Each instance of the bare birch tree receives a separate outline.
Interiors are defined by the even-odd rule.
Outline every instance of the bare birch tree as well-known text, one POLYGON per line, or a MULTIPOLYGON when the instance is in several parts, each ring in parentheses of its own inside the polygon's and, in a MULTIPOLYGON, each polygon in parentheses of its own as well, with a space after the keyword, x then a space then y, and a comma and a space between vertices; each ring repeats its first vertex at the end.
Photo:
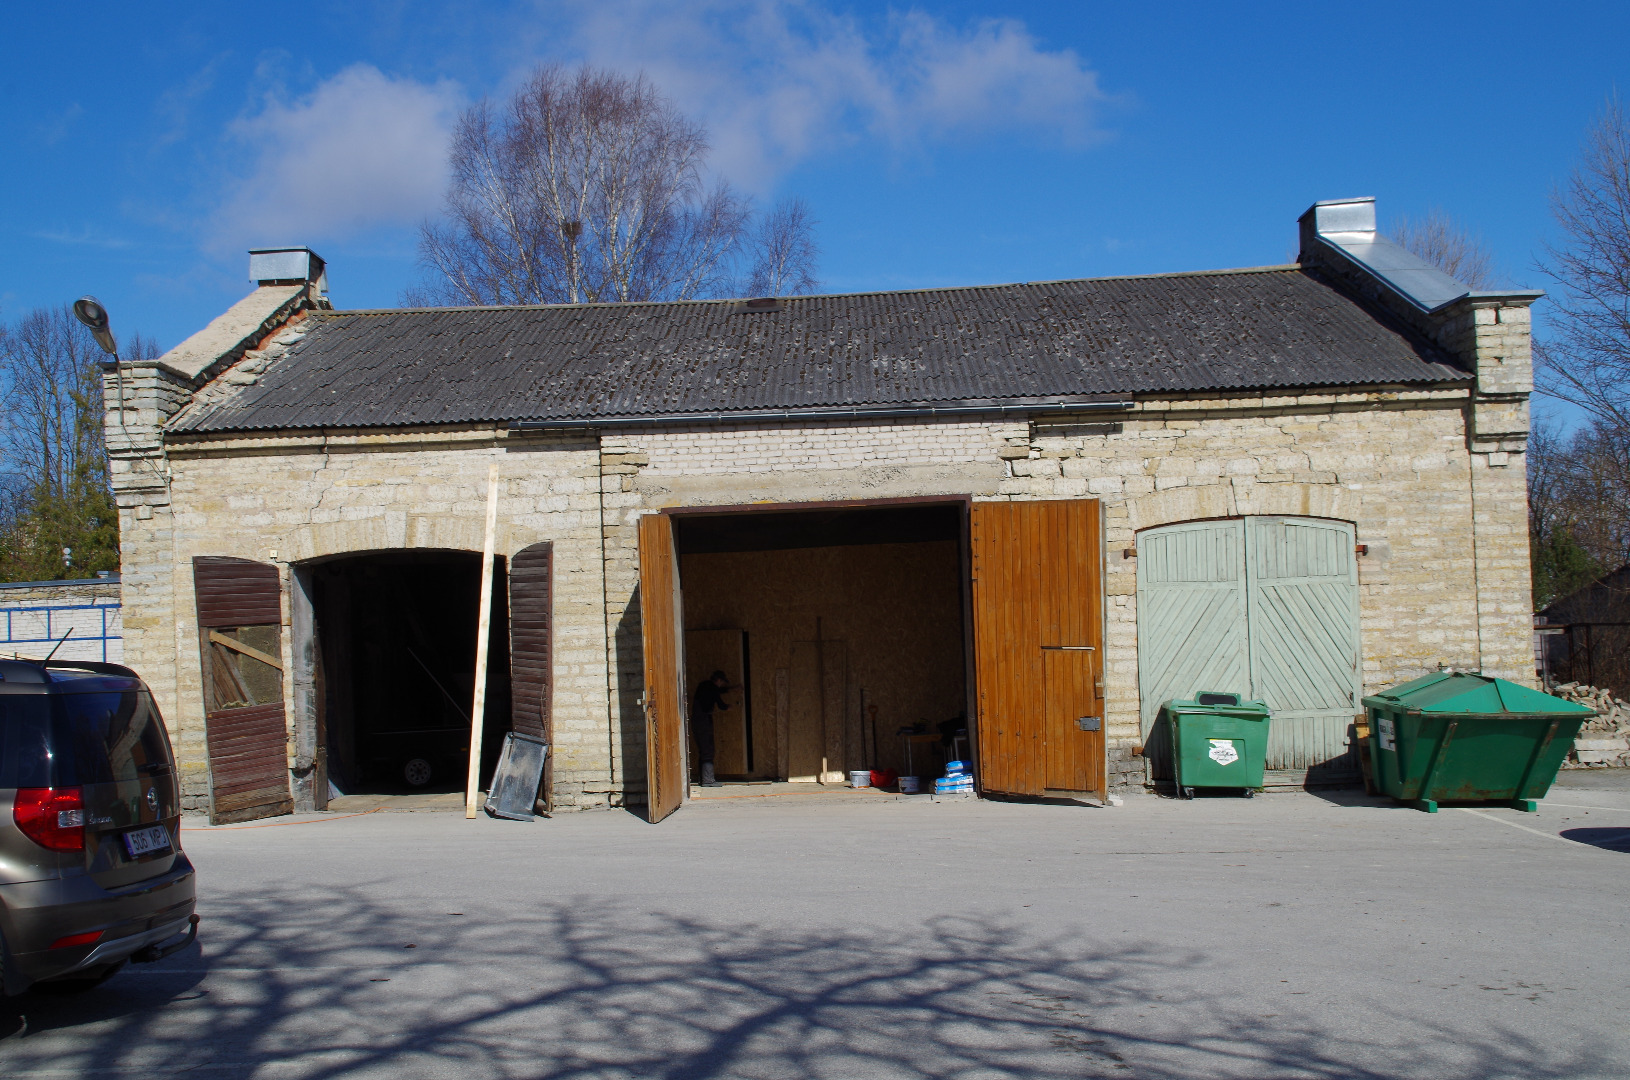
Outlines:
POLYGON ((1563 243, 1547 246, 1539 267, 1556 284, 1550 295, 1553 334, 1536 347, 1541 389, 1584 408, 1612 438, 1630 447, 1630 123, 1618 99, 1613 97, 1587 136, 1579 166, 1552 196, 1552 209, 1563 235, 1563 243))
POLYGON ((1414 220, 1400 215, 1391 231, 1392 238, 1401 246, 1473 290, 1487 289, 1495 286, 1497 277, 1492 257, 1482 244, 1440 210, 1432 210, 1424 219, 1414 220))
POLYGON ((751 213, 748 201, 724 183, 707 184, 703 171, 709 148, 705 130, 682 114, 642 76, 631 78, 586 67, 570 71, 554 66, 539 69, 503 109, 483 101, 460 118, 451 149, 452 176, 444 220, 421 227, 419 250, 428 281, 406 297, 410 301, 481 305, 665 300, 720 295, 738 278, 737 264, 749 235, 751 213))
POLYGON ((805 203, 800 199, 791 199, 781 203, 761 218, 750 242, 752 264, 746 292, 754 296, 786 296, 812 293, 821 286, 815 272, 819 251, 813 239, 814 222, 805 203))

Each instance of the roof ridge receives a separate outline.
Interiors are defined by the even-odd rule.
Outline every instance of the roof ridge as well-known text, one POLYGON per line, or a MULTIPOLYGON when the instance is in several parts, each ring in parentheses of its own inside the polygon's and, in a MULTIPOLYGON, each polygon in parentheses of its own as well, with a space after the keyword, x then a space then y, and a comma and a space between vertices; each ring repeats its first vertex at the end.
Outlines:
MULTIPOLYGON (((876 296, 903 296, 942 292, 967 292, 1056 285, 1203 277, 1302 271, 1300 262, 1250 267, 1077 278, 930 287, 892 290, 878 289, 849 292, 806 294, 777 297, 784 302, 794 302, 827 299, 848 299, 876 296)), ((596 309, 607 308, 627 309, 640 307, 669 308, 686 305, 698 306, 740 304, 751 297, 728 297, 656 301, 625 301, 548 304, 482 305, 462 305, 435 307, 340 309, 309 312, 310 317, 366 316, 397 315, 415 313, 434 314, 456 312, 596 309)))

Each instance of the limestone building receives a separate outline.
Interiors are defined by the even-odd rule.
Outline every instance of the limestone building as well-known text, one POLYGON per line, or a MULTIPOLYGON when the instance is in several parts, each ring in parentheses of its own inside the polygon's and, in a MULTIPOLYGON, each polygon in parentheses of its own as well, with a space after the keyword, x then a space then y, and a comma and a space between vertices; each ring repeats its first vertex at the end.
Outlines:
POLYGON ((545 797, 560 808, 646 803, 657 820, 682 803, 694 764, 682 722, 688 687, 718 668, 738 687, 718 721, 716 763, 723 777, 832 782, 869 766, 933 776, 947 751, 971 758, 985 794, 1103 793, 1161 778, 1160 701, 1209 688, 1264 698, 1275 711, 1270 766, 1279 778, 1338 779, 1354 767, 1347 740, 1360 695, 1448 664, 1533 684, 1524 470, 1533 292, 1472 292, 1377 236, 1371 199, 1317 204, 1302 217, 1298 264, 1186 274, 783 299, 485 309, 335 311, 325 299, 321 260, 301 249, 252 255, 256 291, 164 357, 109 373, 107 429, 121 518, 124 655, 156 692, 184 765, 187 795, 222 820, 324 805, 330 792, 463 784, 484 546, 494 550, 484 749, 510 729, 544 736, 554 748, 545 797))

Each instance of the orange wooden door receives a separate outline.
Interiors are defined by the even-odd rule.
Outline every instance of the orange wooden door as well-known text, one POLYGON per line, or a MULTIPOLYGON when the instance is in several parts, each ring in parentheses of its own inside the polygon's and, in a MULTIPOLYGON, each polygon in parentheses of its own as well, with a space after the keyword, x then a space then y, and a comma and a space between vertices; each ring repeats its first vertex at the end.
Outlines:
POLYGON ((682 616, 677 562, 671 522, 666 515, 650 514, 639 519, 639 548, 641 615, 644 661, 644 701, 647 750, 648 820, 656 824, 681 806, 687 794, 685 743, 682 637, 682 616))
POLYGON ((977 700, 977 770, 983 791, 1038 796, 1050 792, 1092 792, 1106 796, 1102 688, 1102 563, 1100 507, 1096 500, 976 503, 970 512, 977 700))

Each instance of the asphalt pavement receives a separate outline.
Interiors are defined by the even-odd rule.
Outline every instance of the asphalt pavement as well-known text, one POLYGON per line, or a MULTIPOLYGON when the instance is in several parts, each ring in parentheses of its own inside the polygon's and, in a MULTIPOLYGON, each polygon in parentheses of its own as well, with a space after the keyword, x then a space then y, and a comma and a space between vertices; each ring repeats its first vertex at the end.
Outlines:
POLYGON ((1615 775, 1565 776, 1536 816, 1502 809, 1411 811, 1351 791, 1176 800, 1134 795, 1121 807, 915 800, 719 799, 689 806, 656 827, 622 810, 520 823, 424 812, 315 815, 184 833, 200 876, 200 944, 156 965, 130 968, 99 988, 71 998, 31 992, 0 1010, 0 1074, 6 1077, 525 1078, 999 1078, 1012 1077, 1619 1078, 1630 1074, 1630 943, 1625 900, 1630 874, 1630 785, 1615 775))

